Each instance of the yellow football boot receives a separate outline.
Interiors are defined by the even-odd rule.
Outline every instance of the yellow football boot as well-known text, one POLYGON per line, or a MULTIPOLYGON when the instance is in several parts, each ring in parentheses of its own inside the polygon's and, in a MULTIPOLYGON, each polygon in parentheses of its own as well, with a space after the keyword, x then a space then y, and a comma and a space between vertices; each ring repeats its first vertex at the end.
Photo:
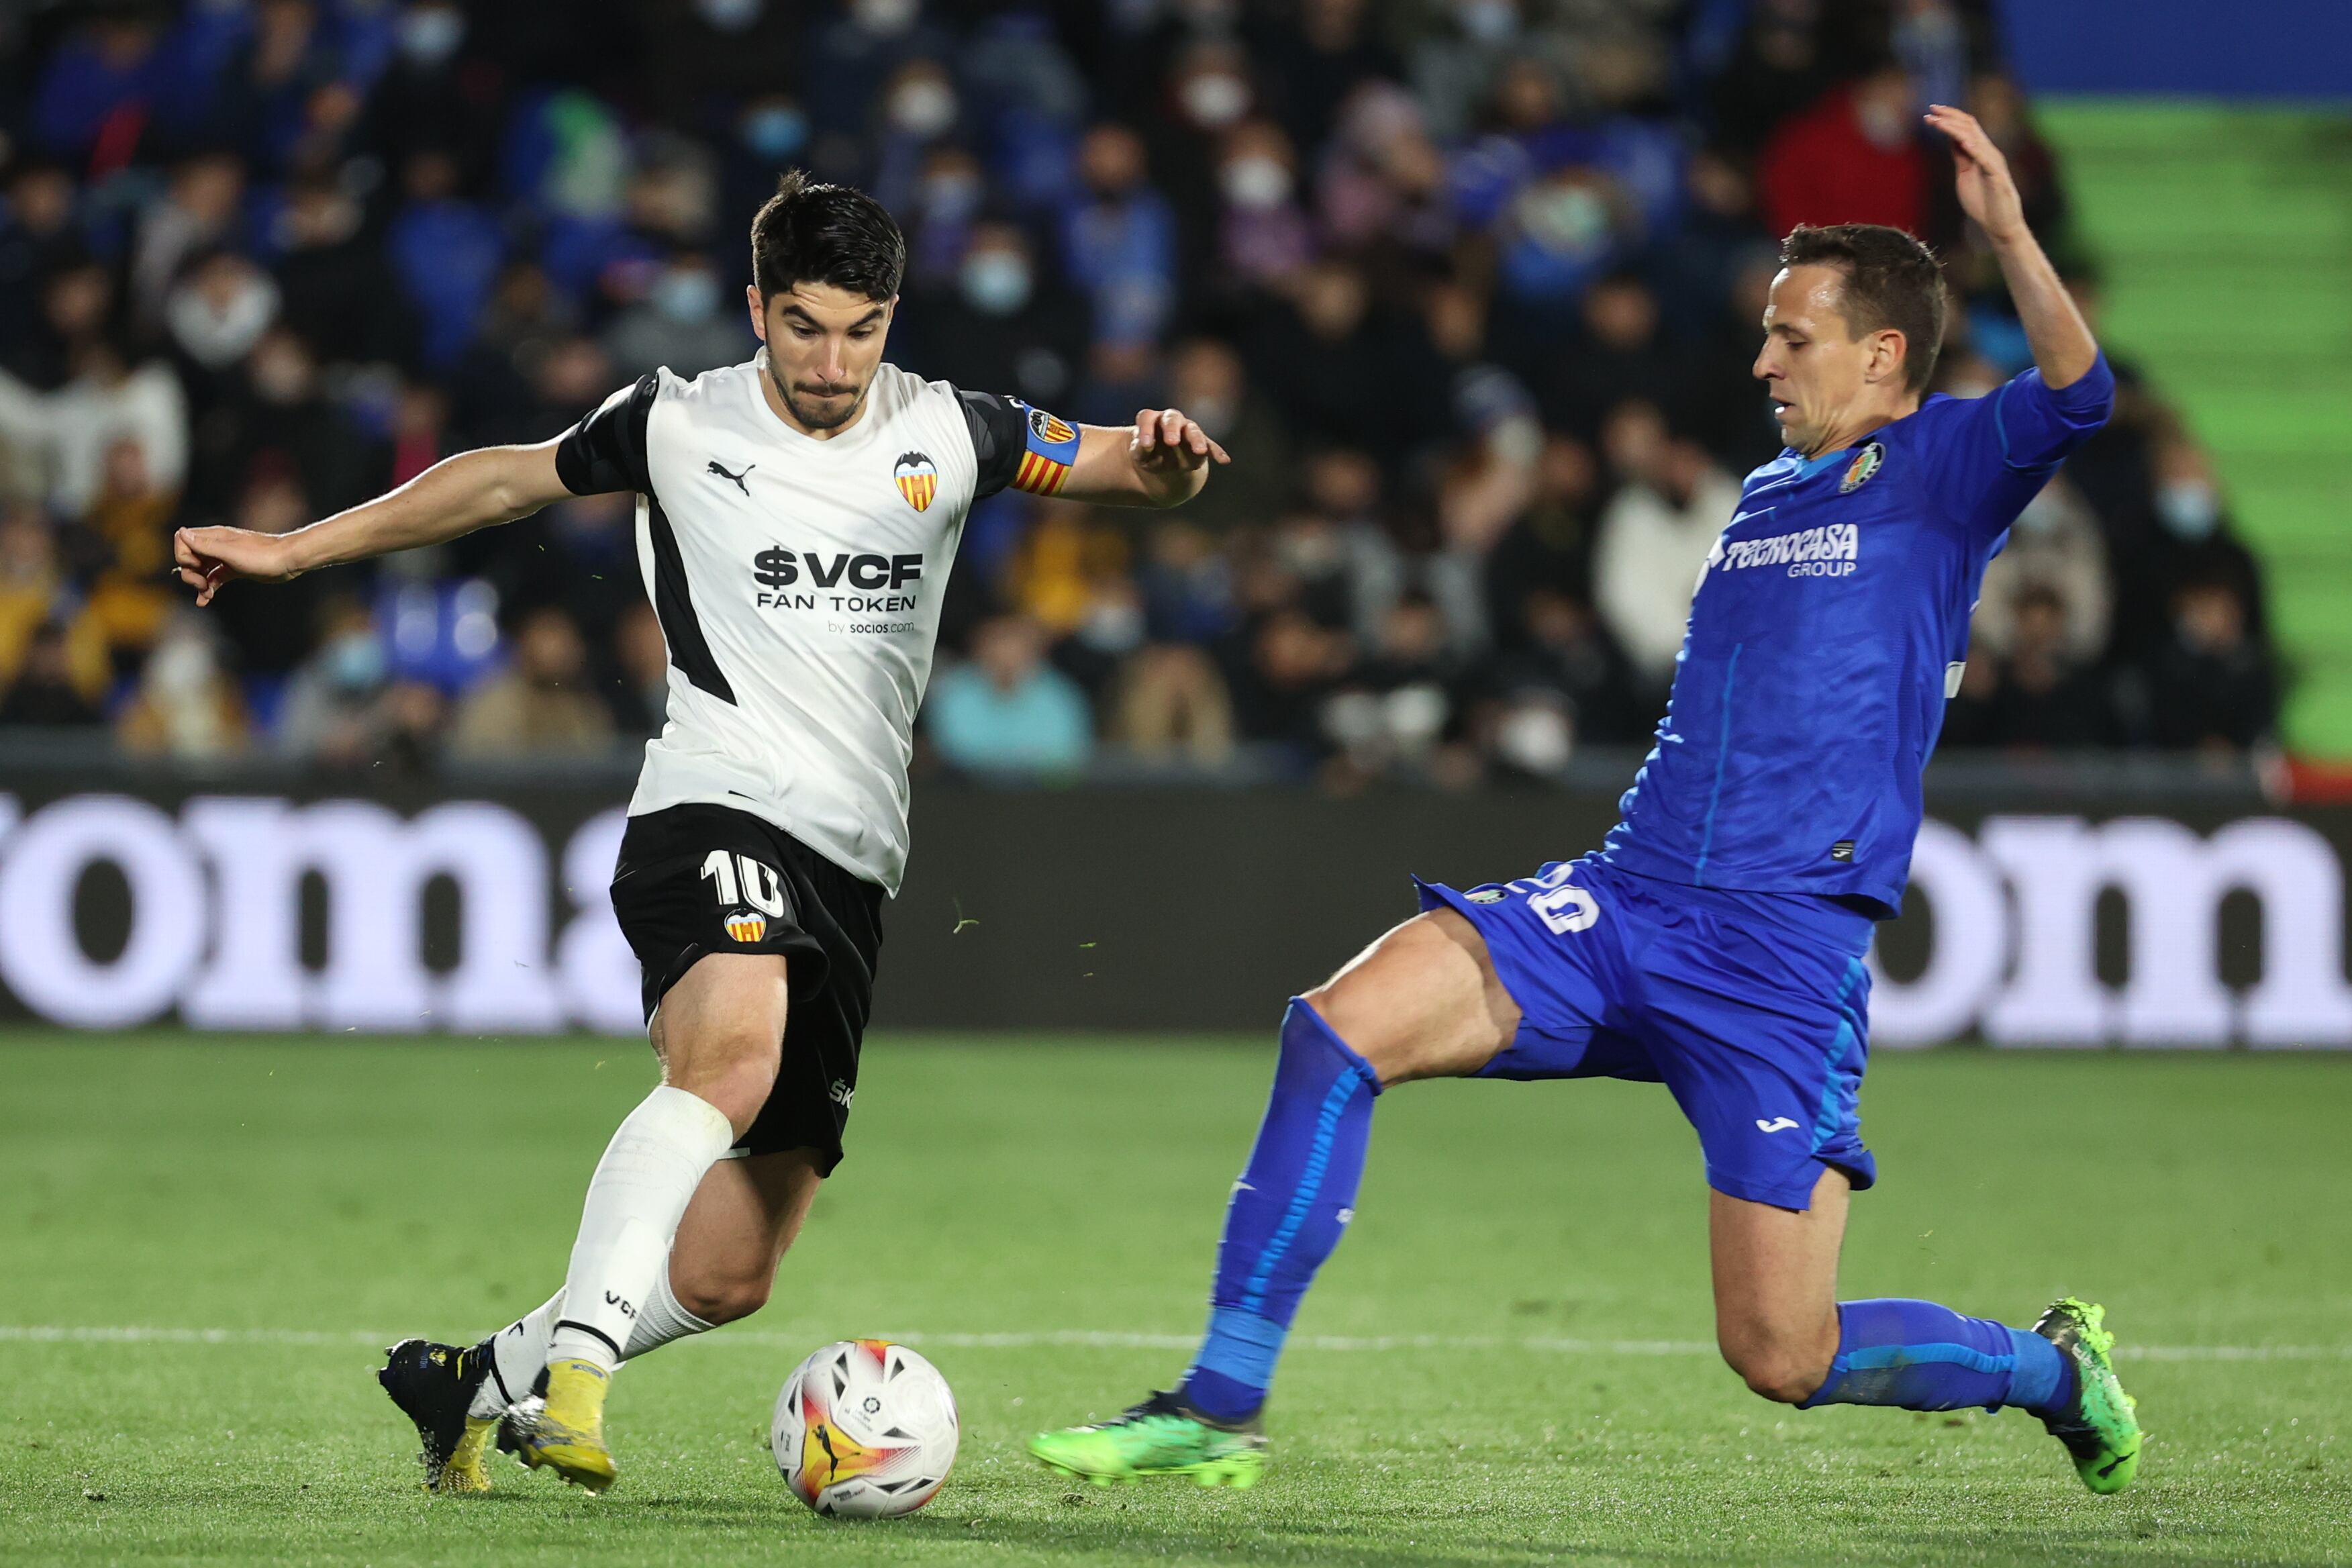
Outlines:
POLYGON ((610 1387, 611 1372, 585 1359, 565 1358, 550 1362, 545 1407, 520 1435, 520 1456, 528 1466, 552 1468, 563 1480, 599 1494, 613 1485, 617 1470, 604 1437, 604 1405, 610 1387))

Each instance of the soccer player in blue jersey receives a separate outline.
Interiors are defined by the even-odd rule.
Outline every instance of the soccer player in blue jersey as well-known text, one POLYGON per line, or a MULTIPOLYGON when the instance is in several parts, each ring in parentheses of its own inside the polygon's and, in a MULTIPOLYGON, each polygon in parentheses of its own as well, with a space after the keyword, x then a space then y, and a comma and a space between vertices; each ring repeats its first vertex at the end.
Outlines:
POLYGON ((1465 891, 1422 883, 1422 910, 1287 1009, 1270 1102, 1250 1160, 1230 1199, 1204 1342, 1179 1384, 1109 1422, 1040 1435, 1031 1450, 1054 1468, 1097 1480, 1185 1474, 1204 1484, 1251 1485, 1266 1462, 1261 1412, 1295 1310, 1352 1215, 1376 1097, 1416 1078, 1613 1078, 1664 1082, 1698 1132, 1706 1159, 1718 1346, 1755 1393, 1790 1405, 1866 1404, 1920 1410, 2016 1406, 2042 1418, 2095 1493, 2129 1486, 2142 1445, 2132 1403, 2115 1379, 2102 1307, 2067 1298, 2026 1330, 1917 1300, 1838 1300, 1835 1274, 1850 1193, 1876 1180, 1858 1130, 1873 923, 1898 912, 1922 808, 1921 776, 1965 657, 1970 612, 1988 563, 2053 468, 2107 419, 2114 380, 2088 328, 2026 224, 2005 160, 1971 116, 1939 105, 1926 118, 1954 147, 1959 200, 1996 253, 2033 353, 2034 367, 1978 400, 1924 395, 1941 340, 1946 299, 1936 257, 1910 235, 1874 225, 1799 228, 1786 238, 1753 373, 1767 385, 1788 449, 1751 475, 1698 583, 1668 714, 1601 849, 1526 878, 1465 891))

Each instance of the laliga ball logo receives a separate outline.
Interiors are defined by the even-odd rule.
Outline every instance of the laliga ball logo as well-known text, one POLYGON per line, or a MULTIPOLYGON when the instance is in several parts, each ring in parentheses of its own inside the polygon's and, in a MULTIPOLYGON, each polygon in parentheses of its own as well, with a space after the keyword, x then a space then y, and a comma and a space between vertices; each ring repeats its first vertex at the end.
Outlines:
POLYGON ((908 1348, 881 1340, 854 1340, 827 1344, 803 1362, 784 1382, 771 1429, 772 1451, 781 1474, 793 1493, 820 1515, 859 1518, 896 1517, 914 1512, 936 1495, 952 1467, 961 1436, 953 1395, 944 1378, 929 1362, 908 1348))

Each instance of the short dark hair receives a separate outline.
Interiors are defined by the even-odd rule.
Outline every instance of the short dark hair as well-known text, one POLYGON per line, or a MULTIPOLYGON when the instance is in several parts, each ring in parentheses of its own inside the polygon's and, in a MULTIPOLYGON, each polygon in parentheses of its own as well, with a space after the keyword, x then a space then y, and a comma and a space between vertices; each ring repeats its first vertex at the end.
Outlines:
POLYGON ((1799 225, 1785 238, 1779 257, 1782 266, 1820 265, 1839 268, 1843 276, 1841 309, 1853 336, 1889 329, 1902 331, 1906 342, 1906 381, 1911 392, 1923 392, 1931 378, 1945 332, 1946 301, 1941 265, 1931 247, 1904 230, 1881 225, 1845 224, 1822 226, 1799 225))
POLYGON ((811 182, 804 172, 794 168, 782 175, 774 195, 758 210, 751 230, 754 278, 762 303, 803 281, 827 284, 884 302, 898 295, 907 250, 902 232, 885 208, 871 197, 849 186, 811 182))

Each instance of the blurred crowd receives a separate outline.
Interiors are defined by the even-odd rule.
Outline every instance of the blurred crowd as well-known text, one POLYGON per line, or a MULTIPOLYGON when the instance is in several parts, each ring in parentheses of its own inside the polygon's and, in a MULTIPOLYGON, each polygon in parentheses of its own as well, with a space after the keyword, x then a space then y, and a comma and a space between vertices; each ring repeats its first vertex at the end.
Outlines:
MULTIPOLYGON (((902 219, 911 258, 889 357, 910 369, 1106 423, 1172 402, 1234 453, 1197 503, 1166 515, 1099 511, 1006 493, 974 509, 921 733, 927 764, 984 773, 1070 776, 1108 761, 1362 781, 1555 775, 1579 745, 1640 745, 1662 712, 1696 576, 1747 472, 1779 447, 1750 364, 1777 236, 1800 221, 1900 224, 1939 246, 1957 297, 1937 390, 1980 395, 2029 363, 2021 331, 1916 120, 1928 100, 1968 105, 2010 156, 2032 216, 2096 321, 2096 278, 2070 232, 2064 175, 2001 61, 1984 0, 192 0, 0 10, 0 725, 110 727, 124 748, 190 758, 275 754, 333 769, 614 751, 661 725, 666 652, 639 586, 628 497, 586 498, 461 542, 191 607, 166 572, 173 527, 207 521, 282 531, 368 498, 457 449, 548 437, 656 363, 686 375, 747 357, 745 222, 786 165, 862 184, 902 219)), ((2268 741, 2279 700, 2257 563, 2237 540, 2209 461, 2163 398, 2120 354, 2117 416, 2030 506, 1988 580, 1946 745, 2033 751, 2111 746, 2238 752, 2268 741)))

